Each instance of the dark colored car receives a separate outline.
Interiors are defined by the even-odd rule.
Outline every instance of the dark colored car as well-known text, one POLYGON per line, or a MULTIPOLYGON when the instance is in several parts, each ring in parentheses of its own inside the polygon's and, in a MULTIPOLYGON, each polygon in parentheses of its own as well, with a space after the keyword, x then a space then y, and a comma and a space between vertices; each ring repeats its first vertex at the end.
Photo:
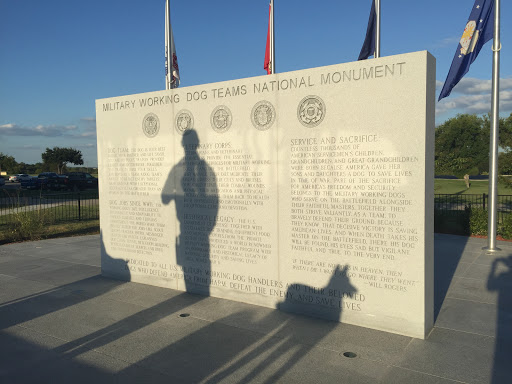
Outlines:
POLYGON ((68 181, 66 177, 53 172, 44 172, 40 174, 39 173, 38 177, 44 189, 59 190, 64 190, 69 188, 68 181))
POLYGON ((39 189, 41 186, 41 184, 38 178, 36 177, 32 177, 29 179, 23 180, 20 182, 22 190, 23 189, 39 189))
POLYGON ((41 189, 60 190, 69 189, 68 184, 67 177, 59 175, 53 172, 42 172, 38 176, 26 181, 21 181, 21 187, 28 189, 41 189))
POLYGON ((80 172, 70 172, 65 175, 67 178, 67 184, 69 189, 77 190, 92 189, 98 189, 98 179, 94 177, 88 173, 80 172))

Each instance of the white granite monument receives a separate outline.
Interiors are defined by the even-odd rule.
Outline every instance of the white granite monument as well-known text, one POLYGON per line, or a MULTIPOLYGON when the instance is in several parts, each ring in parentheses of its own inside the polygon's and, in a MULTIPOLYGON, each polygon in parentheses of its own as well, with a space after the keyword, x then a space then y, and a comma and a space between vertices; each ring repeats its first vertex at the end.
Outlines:
POLYGON ((103 275, 301 313, 424 339, 433 325, 433 182, 435 59, 426 51, 370 60, 184 88, 96 100, 103 275))

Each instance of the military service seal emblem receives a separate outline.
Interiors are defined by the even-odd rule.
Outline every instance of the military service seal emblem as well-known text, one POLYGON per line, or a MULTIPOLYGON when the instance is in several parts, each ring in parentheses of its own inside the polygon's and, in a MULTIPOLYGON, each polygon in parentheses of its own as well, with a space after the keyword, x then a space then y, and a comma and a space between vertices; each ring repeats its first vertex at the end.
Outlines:
POLYGON ((181 135, 186 135, 191 130, 194 128, 194 120, 193 116, 191 112, 185 109, 183 109, 177 113, 175 121, 175 128, 177 132, 181 135))
POLYGON ((148 137, 151 138, 155 137, 158 133, 160 128, 160 124, 159 119, 156 114, 152 113, 149 113, 144 116, 142 126, 144 134, 148 137))
POLYGON ((302 125, 306 127, 311 128, 318 126, 323 120, 325 116, 326 110, 325 104, 322 99, 317 96, 310 95, 301 100, 298 107, 297 113, 298 119, 302 125))
POLYGON ((221 133, 228 131, 231 125, 232 121, 232 116, 231 112, 228 107, 224 106, 225 105, 221 105, 216 107, 213 111, 211 115, 211 123, 212 127, 216 132, 221 133))
POLYGON ((274 122, 276 118, 276 114, 274 106, 269 102, 264 100, 255 104, 251 112, 251 120, 254 127, 259 130, 263 131, 267 130, 271 127, 274 122))

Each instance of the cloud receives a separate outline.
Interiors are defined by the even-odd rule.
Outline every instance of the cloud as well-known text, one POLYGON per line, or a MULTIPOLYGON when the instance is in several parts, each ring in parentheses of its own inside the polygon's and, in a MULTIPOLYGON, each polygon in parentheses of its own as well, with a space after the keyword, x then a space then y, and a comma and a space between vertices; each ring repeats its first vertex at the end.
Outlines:
POLYGON ((91 148, 96 149, 97 145, 92 143, 87 143, 89 144, 85 144, 77 146, 77 148, 91 148))
MULTIPOLYGON (((475 94, 490 93, 492 89, 492 84, 491 79, 487 80, 472 78, 464 78, 453 88, 452 93, 458 93, 467 95, 470 94, 475 94)), ((500 78, 500 92, 507 90, 512 90, 512 78, 500 78)), ((438 80, 436 82, 436 88, 441 88, 444 83, 438 80)))
POLYGON ((79 120, 84 124, 81 124, 82 127, 84 132, 77 136, 81 138, 96 137, 96 118, 94 117, 84 117, 79 120))
POLYGON ((448 37, 438 41, 431 44, 430 48, 434 49, 434 48, 455 47, 456 47, 460 40, 460 36, 461 35, 457 36, 448 37))
POLYGON ((41 150, 42 148, 41 146, 37 145, 22 145, 24 146, 20 146, 14 147, 14 149, 25 150, 41 150))
MULTIPOLYGON (((453 88, 452 92, 463 94, 473 94, 490 93, 492 90, 492 80, 484 80, 472 78, 466 78, 468 79, 463 79, 453 88)), ((502 91, 508 90, 512 90, 512 78, 500 78, 500 96, 502 91)))
POLYGON ((76 135, 74 135, 74 137, 85 138, 92 137, 96 137, 96 132, 95 130, 93 131, 89 131, 76 135))
MULTIPOLYGON (((458 113, 481 114, 488 113, 491 109, 491 98, 492 84, 491 80, 485 80, 473 78, 463 78, 454 88, 450 96, 441 100, 436 106, 436 114, 438 115, 454 111, 458 113)), ((500 103, 500 115, 507 115, 512 113, 512 78, 502 78, 500 81, 500 91, 499 95, 500 103)), ((442 87, 442 82, 436 80, 436 88, 442 87)))
POLYGON ((39 125, 32 127, 25 127, 15 124, 9 124, 0 125, 0 135, 11 136, 25 136, 23 137, 32 136, 57 137, 66 135, 77 130, 77 126, 73 125, 66 126, 52 125, 45 126, 43 125, 39 125))
POLYGON ((37 137, 63 137, 79 139, 96 138, 96 124, 94 116, 79 119, 82 123, 80 128, 76 125, 51 125, 23 126, 11 123, 9 124, 0 125, 0 136, 37 137))

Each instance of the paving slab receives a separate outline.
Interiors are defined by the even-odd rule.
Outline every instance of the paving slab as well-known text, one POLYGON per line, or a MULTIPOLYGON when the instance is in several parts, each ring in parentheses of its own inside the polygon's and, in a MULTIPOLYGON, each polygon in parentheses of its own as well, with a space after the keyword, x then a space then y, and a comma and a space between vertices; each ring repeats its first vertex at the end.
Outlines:
POLYGON ((145 308, 154 307, 175 297, 175 302, 180 301, 185 301, 187 306, 192 304, 197 300, 201 300, 205 297, 189 294, 184 296, 183 292, 159 287, 155 287, 141 284, 132 284, 106 278, 101 278, 107 281, 117 281, 118 285, 112 289, 106 292, 103 292, 104 297, 117 301, 135 304, 145 308))
POLYGON ((396 366, 447 379, 460 381, 466 383, 491 383, 491 373, 493 368, 495 339, 491 337, 440 328, 435 328, 426 341, 414 339, 405 352, 402 359, 396 366))
MULTIPOLYGON (((61 291, 49 294, 49 300, 45 300, 45 303, 38 303, 41 307, 57 295, 62 295, 60 301, 63 305, 57 310, 50 311, 44 315, 27 313, 24 321, 20 324, 25 327, 40 331, 52 336, 61 338, 65 340, 73 340, 86 337, 91 334, 94 334, 119 323, 121 321, 134 321, 134 316, 142 318, 141 311, 144 309, 137 305, 106 299, 101 296, 93 298, 86 298, 82 296, 71 294, 66 291, 61 291)), ((148 322, 152 321, 147 319, 148 322)))
POLYGON ((293 340, 298 343, 308 344, 336 351, 341 354, 348 352, 356 353, 361 358, 391 364, 396 362, 412 339, 409 337, 346 324, 340 328, 337 323, 307 317, 297 316, 292 316, 288 324, 277 332, 277 336, 293 340))
POLYGON ((70 263, 74 263, 82 265, 88 265, 92 266, 101 267, 100 259, 98 256, 99 250, 91 247, 78 247, 75 249, 68 249, 68 254, 63 255, 52 251, 48 253, 47 258, 54 260, 64 261, 70 263))
POLYGON ((393 366, 389 370, 384 378, 382 379, 381 384, 409 384, 413 383, 432 384, 454 384, 461 383, 460 381, 452 380, 408 369, 401 368, 393 366))
POLYGON ((38 257, 31 257, 28 259, 20 259, 14 258, 1 264, 1 268, 2 274, 23 278, 28 275, 32 275, 43 274, 47 272, 51 272, 63 268, 68 267, 70 264, 64 261, 50 260, 46 258, 38 257))
POLYGON ((476 302, 472 301, 447 298, 444 303, 435 325, 439 327, 493 337, 496 333, 497 315, 496 310, 496 306, 492 304, 476 302))
POLYGON ((437 317, 435 327, 426 341, 345 324, 335 323, 242 303, 105 278, 100 275, 99 235, 14 244, 0 247, 0 383, 136 383, 140 382, 163 383, 405 383, 429 384, 472 383, 508 384, 512 375, 512 266, 512 244, 499 241, 500 253, 488 254, 482 249, 486 240, 455 236, 435 235, 435 282, 437 317))
MULTIPOLYGON (((34 258, 35 257, 26 255, 19 251, 17 252, 6 252, 5 250, 1 250, 3 251, 0 251, 0 264, 2 263, 14 261, 28 261, 34 259, 34 258)), ((2 271, 1 267, 0 271, 2 271)))
POLYGON ((0 306, 6 305, 18 300, 25 300, 34 295, 40 294, 43 292, 48 292, 55 289, 55 288, 52 284, 18 278, 13 276, 0 275, 0 306))
MULTIPOLYGON (((448 298, 467 300, 496 305, 498 301, 498 292, 494 291, 489 291, 487 288, 487 280, 471 278, 466 278, 454 277, 453 281, 447 293, 448 298)), ((512 302, 510 304, 512 307, 512 302)))
POLYGON ((85 383, 89 384, 135 382, 168 383, 170 378, 157 372, 138 366, 136 370, 131 370, 129 377, 126 372, 131 364, 121 360, 90 350, 85 350, 80 355, 62 354, 59 347, 66 343, 59 339, 48 336, 35 331, 17 326, 0 332, 0 342, 2 346, 0 357, 2 364, 0 370, 0 382, 11 383, 85 383))

